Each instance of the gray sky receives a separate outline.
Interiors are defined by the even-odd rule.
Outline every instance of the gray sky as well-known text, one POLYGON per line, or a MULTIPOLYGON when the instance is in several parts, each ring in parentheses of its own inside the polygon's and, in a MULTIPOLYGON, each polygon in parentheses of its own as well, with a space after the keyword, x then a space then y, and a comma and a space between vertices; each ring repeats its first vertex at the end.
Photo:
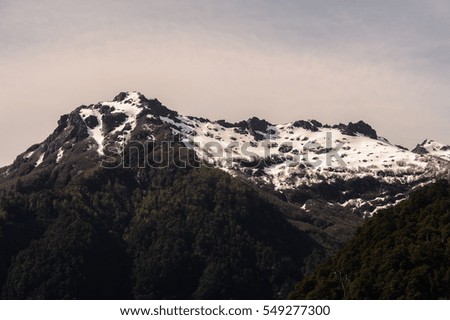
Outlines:
POLYGON ((391 142, 411 147, 428 137, 449 144, 450 96, 450 2, 446 0, 416 0, 376 1, 369 0, 247 1, 92 0, 88 1, 40 0, 0 0, 0 149, 0 165, 6 165, 33 143, 39 142, 52 132, 60 115, 69 112, 79 105, 112 99, 119 91, 138 90, 148 97, 155 97, 171 108, 183 114, 236 121, 255 115, 275 123, 312 118, 329 124, 365 120, 391 142))

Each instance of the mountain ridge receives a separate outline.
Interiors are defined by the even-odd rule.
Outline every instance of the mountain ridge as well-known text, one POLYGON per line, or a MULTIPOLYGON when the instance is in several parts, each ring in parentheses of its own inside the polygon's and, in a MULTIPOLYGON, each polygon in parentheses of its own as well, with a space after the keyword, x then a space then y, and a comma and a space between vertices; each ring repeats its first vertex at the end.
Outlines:
POLYGON ((221 169, 234 176, 249 180, 261 186, 266 186, 280 193, 290 201, 299 202, 303 205, 309 199, 327 200, 342 206, 348 206, 359 214, 370 215, 380 208, 391 205, 404 198, 408 190, 448 173, 450 160, 450 152, 444 144, 430 143, 426 140, 412 151, 395 145, 383 138, 368 124, 362 121, 347 124, 327 125, 315 120, 298 120, 283 124, 273 124, 256 116, 233 124, 224 120, 213 121, 201 117, 184 116, 166 107, 156 99, 149 99, 137 92, 121 92, 112 101, 80 106, 68 114, 61 116, 53 133, 41 143, 31 146, 10 165, 0 169, 0 181, 22 178, 37 171, 49 171, 45 174, 53 177, 57 185, 63 185, 83 171, 99 165, 106 159, 122 161, 131 145, 147 143, 180 142, 192 150, 203 164, 221 169), (363 192, 354 192, 353 181, 372 181, 373 187, 366 183, 363 192), (334 188, 334 197, 326 196, 326 192, 317 190, 334 188), (368 196, 364 193, 375 194, 379 196, 368 196))

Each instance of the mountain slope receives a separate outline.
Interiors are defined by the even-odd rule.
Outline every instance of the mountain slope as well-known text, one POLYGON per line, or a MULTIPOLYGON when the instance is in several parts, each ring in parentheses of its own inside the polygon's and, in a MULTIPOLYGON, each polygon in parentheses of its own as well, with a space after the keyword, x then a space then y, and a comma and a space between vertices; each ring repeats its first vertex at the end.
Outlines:
POLYGON ((61 190, 35 192, 25 197, 11 194, 2 196, 0 203, 0 258, 1 264, 0 282, 5 299, 102 299, 120 298, 183 299, 278 298, 285 297, 295 281, 300 279, 307 258, 315 250, 323 250, 310 236, 289 224, 281 211, 246 184, 218 170, 204 168, 190 170, 173 169, 169 170, 161 169, 152 178, 159 186, 146 191, 131 187, 126 181, 128 173, 105 170, 61 190))
POLYGON ((290 297, 301 299, 450 299, 450 188, 448 182, 444 180, 413 192, 409 199, 394 207, 380 212, 365 223, 352 240, 335 256, 315 272, 304 279, 296 288, 290 297))

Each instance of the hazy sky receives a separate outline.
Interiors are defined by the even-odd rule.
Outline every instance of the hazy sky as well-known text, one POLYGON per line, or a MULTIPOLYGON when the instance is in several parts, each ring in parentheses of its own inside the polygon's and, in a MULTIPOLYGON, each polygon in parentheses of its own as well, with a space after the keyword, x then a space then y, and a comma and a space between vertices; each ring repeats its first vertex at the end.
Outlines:
POLYGON ((391 142, 411 147, 428 137, 449 144, 450 96, 450 2, 446 0, 399 0, 393 1, 353 0, 270 1, 242 0, 238 1, 100 0, 81 1, 49 0, 0 0, 0 165, 6 165, 33 143, 39 142, 52 132, 60 115, 69 112, 79 105, 112 99, 119 91, 138 90, 148 97, 156 97, 168 107, 186 115, 197 115, 215 119, 241 120, 256 115, 275 123, 311 118, 330 124, 362 120, 366 121, 391 142))

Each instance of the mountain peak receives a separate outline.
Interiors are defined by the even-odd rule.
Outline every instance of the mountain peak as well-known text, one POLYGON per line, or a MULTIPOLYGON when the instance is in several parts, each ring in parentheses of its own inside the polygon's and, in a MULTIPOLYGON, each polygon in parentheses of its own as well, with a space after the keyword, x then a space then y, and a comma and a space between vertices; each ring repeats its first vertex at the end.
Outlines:
POLYGON ((349 131, 349 132, 354 134, 359 133, 364 135, 373 139, 377 139, 377 133, 370 125, 365 122, 361 120, 356 123, 354 123, 350 122, 347 127, 349 131))
POLYGON ((307 121, 301 120, 300 120, 293 122, 293 126, 299 128, 303 128, 310 131, 315 132, 319 131, 319 129, 317 129, 322 127, 322 124, 319 122, 315 120, 311 120, 311 119, 307 121))
POLYGON ((427 138, 421 144, 417 144, 417 146, 411 151, 418 154, 428 154, 434 156, 435 156, 448 160, 450 160, 450 146, 427 138))
POLYGON ((144 95, 139 92, 135 91, 124 91, 126 92, 121 92, 117 95, 114 97, 113 102, 119 102, 128 101, 129 99, 130 102, 141 103, 142 100, 147 100, 144 95))

